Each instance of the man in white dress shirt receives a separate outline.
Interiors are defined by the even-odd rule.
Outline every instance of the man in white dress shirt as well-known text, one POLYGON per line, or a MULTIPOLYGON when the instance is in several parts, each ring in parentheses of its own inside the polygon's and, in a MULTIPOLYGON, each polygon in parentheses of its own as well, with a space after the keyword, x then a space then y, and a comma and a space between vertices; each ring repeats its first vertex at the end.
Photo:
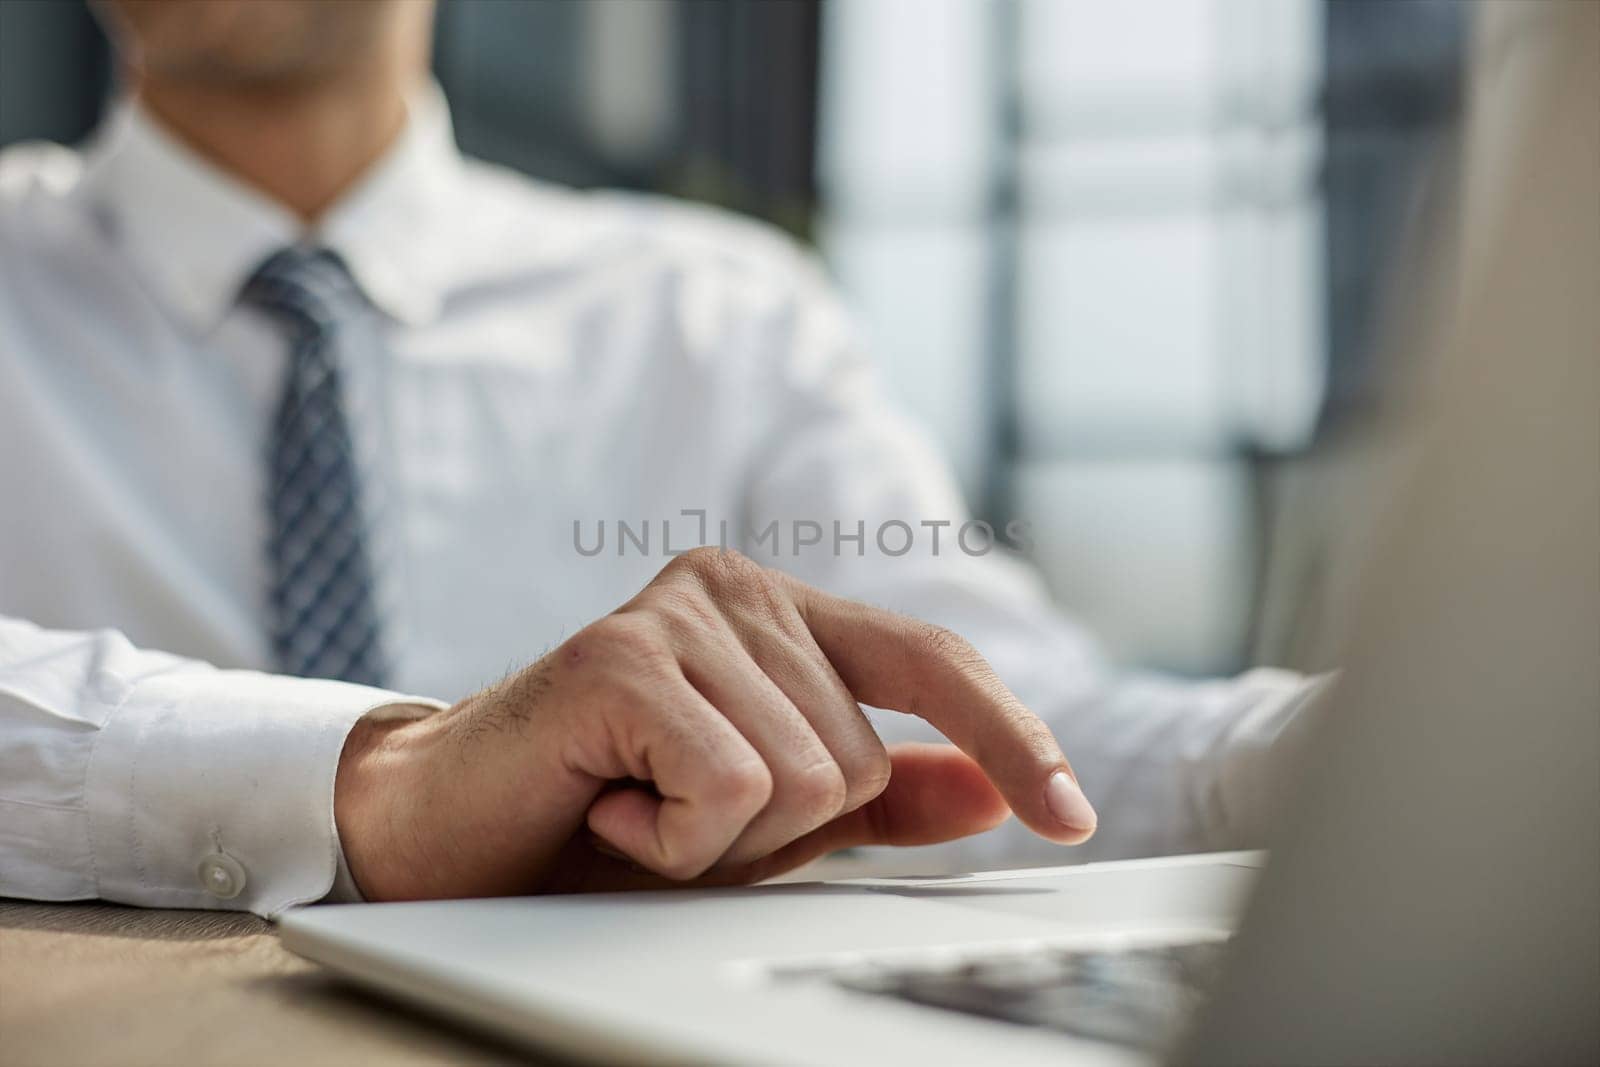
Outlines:
POLYGON ((763 228, 687 204, 549 187, 457 155, 443 98, 426 78, 431 2, 106 2, 130 91, 84 151, 25 144, 0 155, 0 851, 0 895, 275 911, 317 899, 398 898, 761 878, 843 845, 927 845, 993 829, 942 861, 993 865, 1258 845, 1287 738, 1315 684, 1277 671, 1206 683, 1116 677, 1022 566, 955 536, 967 517, 939 457, 888 408, 829 288, 801 252, 763 228))

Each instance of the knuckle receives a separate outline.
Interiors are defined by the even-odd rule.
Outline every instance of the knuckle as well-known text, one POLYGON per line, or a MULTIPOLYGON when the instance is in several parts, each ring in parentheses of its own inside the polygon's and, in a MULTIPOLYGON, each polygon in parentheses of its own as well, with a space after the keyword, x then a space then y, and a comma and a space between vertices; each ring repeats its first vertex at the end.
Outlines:
POLYGON ((935 624, 922 624, 913 638, 914 647, 930 659, 950 665, 964 673, 980 670, 985 666, 985 662, 968 640, 952 630, 935 624))
POLYGON ((795 774, 785 785, 787 799, 808 815, 828 818, 842 811, 848 797, 849 787, 842 769, 831 759, 813 765, 795 774))
POLYGON ((848 806, 855 808, 881 795, 888 786, 892 771, 892 766, 887 750, 880 742, 855 759, 846 774, 849 784, 848 806))
POLYGON ((778 624, 778 629, 792 639, 797 638, 804 629, 789 594, 767 569, 756 565, 758 573, 749 584, 749 595, 753 605, 765 618, 778 624))
POLYGON ((712 783, 713 800, 718 806, 752 815, 765 807, 772 797, 774 786, 772 775, 766 766, 758 760, 751 760, 738 764, 724 767, 712 783))
POLYGON ((741 590, 771 580, 764 568, 737 551, 715 547, 702 546, 686 552, 668 565, 691 576, 703 587, 714 596, 741 590))
POLYGON ((640 613, 614 613, 591 624, 568 641, 565 658, 574 664, 590 658, 625 661, 631 665, 650 664, 662 660, 667 654, 667 647, 657 626, 640 613))
POLYGON ((732 551, 710 546, 700 546, 684 552, 676 557, 667 565, 667 569, 680 572, 686 572, 700 578, 713 577, 726 562, 726 558, 735 555, 732 551))
POLYGON ((719 625, 720 616, 715 607, 703 591, 696 587, 671 590, 663 596, 662 611, 670 625, 680 632, 688 634, 705 634, 716 630, 719 625))

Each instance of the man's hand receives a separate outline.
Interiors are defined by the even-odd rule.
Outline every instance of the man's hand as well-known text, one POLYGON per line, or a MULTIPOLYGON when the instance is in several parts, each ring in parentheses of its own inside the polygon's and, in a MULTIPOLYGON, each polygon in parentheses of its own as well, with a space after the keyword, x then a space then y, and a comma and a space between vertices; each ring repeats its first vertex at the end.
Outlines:
POLYGON ((841 847, 866 844, 923 845, 989 829, 1012 811, 1035 832, 1066 845, 1092 834, 1096 818, 1048 728, 1018 701, 963 639, 945 630, 820 592, 735 553, 702 548, 673 560, 638 596, 519 673, 437 715, 408 722, 362 722, 347 741, 336 782, 335 815, 352 875, 370 900, 759 881, 841 847), (857 702, 923 716, 958 746, 911 745, 886 751, 857 702))

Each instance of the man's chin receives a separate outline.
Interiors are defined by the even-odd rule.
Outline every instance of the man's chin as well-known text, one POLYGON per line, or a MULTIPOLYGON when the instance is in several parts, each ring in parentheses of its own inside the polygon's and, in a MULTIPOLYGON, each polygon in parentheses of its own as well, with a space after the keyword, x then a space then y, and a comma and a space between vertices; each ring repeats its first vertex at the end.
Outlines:
POLYGON ((97 5, 131 63, 143 77, 198 89, 278 91, 311 85, 328 80, 381 38, 380 28, 391 12, 387 4, 331 4, 315 0, 273 0, 269 3, 237 0, 147 4, 113 0, 97 5))

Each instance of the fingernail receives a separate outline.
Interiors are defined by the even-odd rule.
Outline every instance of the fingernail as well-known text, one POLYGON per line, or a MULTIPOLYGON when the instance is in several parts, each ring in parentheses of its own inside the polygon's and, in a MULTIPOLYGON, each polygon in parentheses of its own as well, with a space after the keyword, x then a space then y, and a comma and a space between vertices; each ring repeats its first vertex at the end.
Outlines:
POLYGON ((1052 774, 1048 780, 1045 792, 1046 804, 1052 815, 1061 823, 1075 830, 1092 831, 1097 827, 1097 815, 1078 785, 1065 771, 1058 770, 1052 774))

